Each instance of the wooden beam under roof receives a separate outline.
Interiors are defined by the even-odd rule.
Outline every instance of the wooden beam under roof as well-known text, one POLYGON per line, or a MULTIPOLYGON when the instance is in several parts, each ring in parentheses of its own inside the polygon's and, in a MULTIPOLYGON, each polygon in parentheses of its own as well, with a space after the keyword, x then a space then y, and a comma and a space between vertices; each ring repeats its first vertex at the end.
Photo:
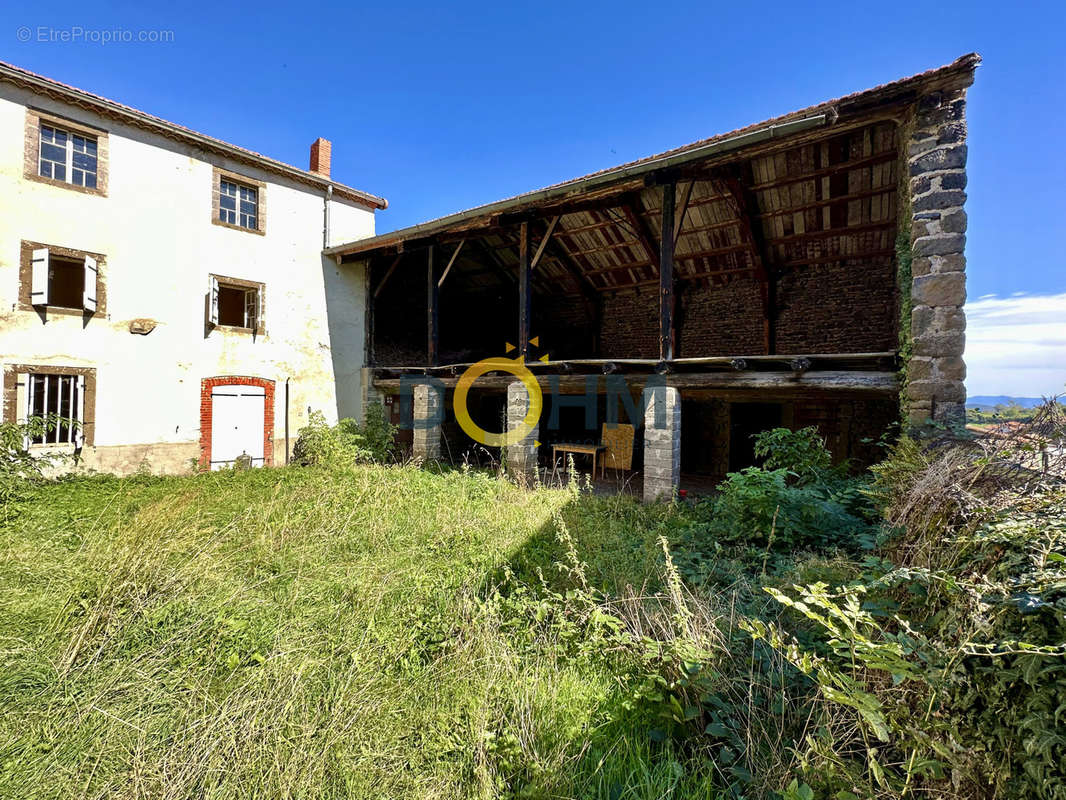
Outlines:
POLYGON ((433 366, 438 365, 439 335, 439 285, 434 263, 435 246, 431 245, 427 248, 427 363, 433 366))
MULTIPOLYGON (((789 371, 757 371, 748 369, 743 371, 687 372, 672 372, 659 379, 668 386, 725 390, 747 389, 799 394, 843 391, 891 396, 899 391, 899 377, 896 371, 861 371, 834 369, 808 371, 798 375, 789 371)), ((588 375, 575 373, 559 375, 535 375, 540 385, 578 392, 586 390, 588 375)), ((479 390, 504 389, 516 379, 510 375, 486 375, 478 379, 477 386, 479 390)), ((375 377, 374 385, 384 391, 399 391, 410 386, 410 382, 398 377, 375 377)), ((460 379, 456 376, 442 375, 437 378, 445 387, 454 387, 460 379)), ((646 371, 632 375, 634 380, 649 378, 646 371)))
POLYGON ((443 286, 444 282, 453 266, 466 241, 465 239, 458 243, 450 258, 446 267, 443 271, 438 281, 438 287, 443 286))
POLYGON ((373 297, 376 298, 380 295, 386 283, 396 269, 403 258, 405 254, 401 253, 396 255, 383 277, 374 290, 373 297))
POLYGON ((556 215, 550 221, 537 249, 530 262, 530 269, 535 269, 541 258, 553 234, 560 219, 560 215, 556 215))
POLYGON ((530 335, 531 301, 529 237, 529 221, 523 221, 519 227, 519 325, 518 338, 519 358, 525 360, 528 356, 528 351, 530 335))
POLYGON ((649 261, 656 271, 660 271, 660 249, 642 215, 635 213, 633 206, 633 202, 639 202, 639 198, 634 198, 619 206, 628 226, 646 253, 649 261))
POLYGON ((688 209, 695 181, 691 180, 686 183, 681 195, 680 210, 676 216, 676 221, 673 232, 673 238, 675 246, 680 234, 681 229, 683 226, 688 209))
POLYGON ((660 232, 659 284, 660 318, 659 352, 661 361, 667 362, 673 359, 675 343, 674 314, 676 301, 673 270, 674 253, 675 199, 676 185, 668 182, 662 187, 663 196, 660 232))

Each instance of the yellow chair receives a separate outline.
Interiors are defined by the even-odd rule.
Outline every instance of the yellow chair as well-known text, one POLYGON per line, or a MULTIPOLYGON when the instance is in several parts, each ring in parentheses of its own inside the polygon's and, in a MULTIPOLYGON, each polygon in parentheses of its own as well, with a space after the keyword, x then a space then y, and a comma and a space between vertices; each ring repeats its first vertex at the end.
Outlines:
POLYGON ((625 424, 619 424, 612 426, 602 425, 601 443, 607 447, 602 456, 601 467, 601 475, 603 467, 619 470, 630 470, 632 466, 635 430, 633 425, 625 424))

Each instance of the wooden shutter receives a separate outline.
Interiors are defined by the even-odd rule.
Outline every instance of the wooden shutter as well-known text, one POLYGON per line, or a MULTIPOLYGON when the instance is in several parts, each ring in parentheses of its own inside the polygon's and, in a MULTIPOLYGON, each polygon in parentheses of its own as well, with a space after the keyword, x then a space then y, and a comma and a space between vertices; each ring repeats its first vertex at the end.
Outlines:
POLYGON ((257 310, 257 303, 258 291, 254 289, 245 290, 244 297, 244 321, 245 327, 255 330, 257 326, 257 321, 258 317, 257 310))
POLYGON ((219 285, 217 279, 211 275, 209 286, 209 321, 211 325, 217 326, 219 323, 219 285))
POLYGON ((95 313, 97 309, 97 282, 98 270, 97 261, 90 256, 85 256, 84 263, 84 275, 83 306, 84 310, 90 313, 95 313))
POLYGON ((15 379, 16 383, 16 400, 15 409, 16 413, 15 420, 18 423, 24 423, 29 415, 29 386, 30 382, 28 373, 16 373, 15 379))
POLYGON ((47 248, 32 250, 31 263, 32 267, 30 301, 33 306, 46 306, 49 301, 49 252, 47 248))
POLYGON ((73 441, 76 448, 82 448, 84 444, 85 408, 85 375, 75 375, 77 390, 77 401, 76 408, 71 410, 79 423, 77 426, 73 436, 73 441))

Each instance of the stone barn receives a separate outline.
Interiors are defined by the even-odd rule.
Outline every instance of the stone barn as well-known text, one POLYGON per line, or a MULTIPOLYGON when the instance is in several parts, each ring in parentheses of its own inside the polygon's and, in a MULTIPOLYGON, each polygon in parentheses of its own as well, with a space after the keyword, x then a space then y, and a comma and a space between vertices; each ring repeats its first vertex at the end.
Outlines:
POLYGON ((819 428, 836 460, 864 464, 877 457, 877 440, 898 424, 961 421, 964 407, 966 93, 980 59, 971 53, 943 67, 617 167, 401 230, 329 248, 324 252, 366 282, 364 396, 383 400, 395 419, 415 429, 409 440, 418 457, 462 459, 484 447, 456 415, 456 391, 462 389, 463 413, 484 431, 514 429, 531 399, 528 376, 542 392, 543 412, 520 440, 507 442, 507 462, 520 474, 557 467, 560 453, 581 456, 583 442, 594 459, 607 429, 632 424, 633 453, 621 473, 649 499, 712 484, 726 473, 754 464, 752 434, 775 426, 819 428), (470 366, 494 356, 521 366, 483 370, 473 382, 461 384, 470 366))

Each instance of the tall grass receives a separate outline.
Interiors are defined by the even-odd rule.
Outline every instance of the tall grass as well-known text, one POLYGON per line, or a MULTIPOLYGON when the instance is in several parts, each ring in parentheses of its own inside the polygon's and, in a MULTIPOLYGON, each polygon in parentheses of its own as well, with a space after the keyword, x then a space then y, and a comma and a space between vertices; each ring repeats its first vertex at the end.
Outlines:
POLYGON ((505 575, 548 573, 560 547, 552 517, 564 511, 574 519, 579 548, 592 554, 589 580, 612 589, 656 579, 653 533, 664 510, 643 508, 626 499, 576 500, 571 492, 543 489, 530 493, 476 472, 431 473, 403 467, 355 467, 346 470, 270 469, 182 478, 82 479, 41 487, 0 533, 0 797, 435 797, 559 796, 648 798, 714 796, 712 772, 627 727, 619 708, 622 686, 607 661, 571 658, 548 636, 530 645, 478 607, 505 575))

